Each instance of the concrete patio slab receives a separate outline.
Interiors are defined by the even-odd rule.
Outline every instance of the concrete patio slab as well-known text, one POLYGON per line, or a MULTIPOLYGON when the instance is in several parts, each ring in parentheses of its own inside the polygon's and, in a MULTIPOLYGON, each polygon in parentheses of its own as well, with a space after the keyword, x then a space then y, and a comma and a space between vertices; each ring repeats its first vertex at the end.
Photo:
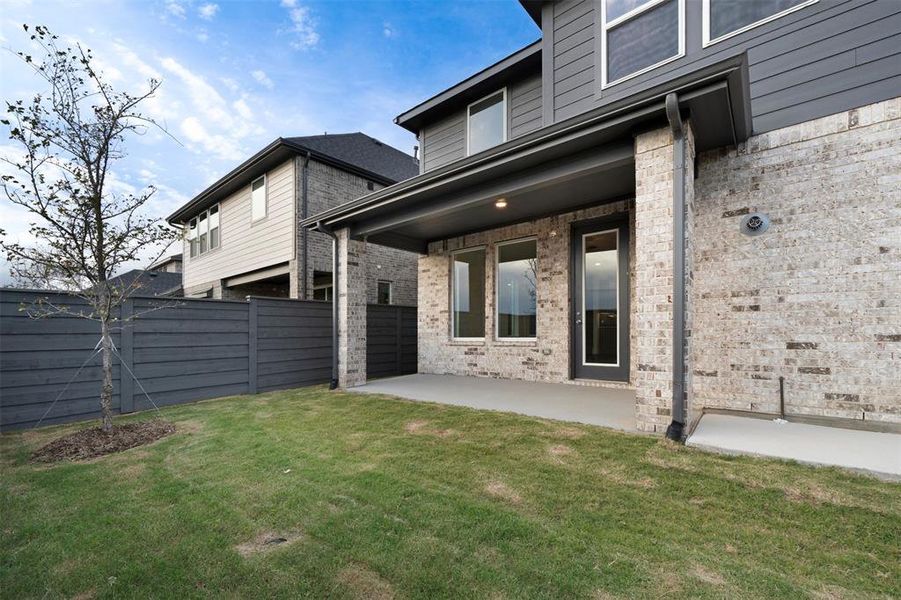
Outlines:
POLYGON ((714 451, 788 459, 810 464, 836 466, 867 472, 889 479, 901 480, 901 434, 845 429, 833 427, 719 414, 704 414, 686 444, 691 446, 714 451))
POLYGON ((469 407, 479 409, 509 412, 545 418, 582 423, 635 432, 634 392, 627 389, 614 389, 565 384, 541 383, 445 375, 416 374, 372 381, 349 390, 355 392, 388 394, 408 399, 469 407))

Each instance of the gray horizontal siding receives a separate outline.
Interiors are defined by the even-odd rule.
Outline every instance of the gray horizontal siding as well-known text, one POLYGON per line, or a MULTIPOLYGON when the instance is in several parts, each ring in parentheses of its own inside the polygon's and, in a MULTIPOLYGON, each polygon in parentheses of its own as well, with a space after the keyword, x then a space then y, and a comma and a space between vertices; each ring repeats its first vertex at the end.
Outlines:
MULTIPOLYGON (((210 398, 297 387, 327 382, 331 376, 332 350, 331 304, 325 302, 254 298, 248 302, 196 299, 165 300, 134 297, 124 311, 139 316, 130 323, 127 335, 116 332, 114 342, 144 388, 158 407, 210 398)), ((0 429, 34 426, 50 410, 42 424, 97 418, 102 369, 97 355, 75 376, 100 339, 98 323, 66 315, 34 320, 19 308, 32 304, 37 297, 50 297, 55 305, 68 305, 73 310, 85 309, 84 301, 62 294, 0 289, 0 429)), ((374 305, 369 307, 373 346, 372 363, 375 376, 416 371, 416 308, 374 305)), ((152 409, 152 404, 115 358, 113 412, 152 409)))
POLYGON ((423 129, 422 135, 423 159, 425 172, 465 157, 465 111, 458 111, 450 116, 423 129))
POLYGON ((542 126, 542 113, 541 80, 540 73, 536 73, 532 76, 523 79, 508 87, 508 138, 512 139, 530 132, 542 126))
POLYGON ((554 119, 559 121, 599 106, 616 101, 694 70, 705 64, 747 50, 751 88, 751 106, 754 132, 758 133, 798 123, 897 96, 901 86, 901 3, 893 0, 825 0, 706 48, 701 45, 701 2, 686 1, 686 56, 637 78, 600 90, 595 59, 595 18, 601 18, 593 0, 565 0, 554 5, 553 48, 554 119))

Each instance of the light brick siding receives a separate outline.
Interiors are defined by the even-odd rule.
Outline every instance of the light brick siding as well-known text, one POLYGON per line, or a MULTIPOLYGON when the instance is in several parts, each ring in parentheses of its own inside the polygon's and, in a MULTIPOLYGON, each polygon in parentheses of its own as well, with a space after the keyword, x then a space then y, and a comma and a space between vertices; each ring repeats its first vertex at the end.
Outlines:
POLYGON ((570 227, 573 222, 630 211, 630 202, 623 201, 464 236, 430 244, 429 254, 419 258, 418 365, 420 373, 450 374, 538 381, 561 382, 570 380, 570 227), (537 236, 537 341, 504 341, 495 339, 494 296, 494 271, 496 243, 529 236, 537 236), (455 342, 451 340, 450 289, 451 253, 455 250, 486 245, 486 337, 484 341, 455 342))
POLYGON ((336 232, 338 254, 340 258, 336 295, 338 299, 338 345, 339 385, 344 388, 361 385, 366 382, 366 364, 367 328, 366 324, 367 304, 366 277, 365 279, 367 244, 350 239, 348 229, 342 229, 336 232))
POLYGON ((706 153, 699 157, 695 212, 691 398, 695 416, 702 406, 773 412, 779 409, 779 376, 785 376, 786 406, 790 413, 901 421, 901 99, 895 99, 753 137, 736 149, 706 153), (767 212, 773 222, 768 232, 756 238, 739 234, 740 215, 755 211, 767 212))
MULTIPOLYGON (((784 376, 788 412, 874 420, 901 420, 901 98, 753 137, 736 148, 705 153, 698 158, 695 180, 691 136, 686 159, 686 321, 688 416, 695 419, 704 406, 770 412, 778 411, 780 375, 784 376), (757 238, 739 234, 740 217, 752 211, 767 212, 773 220, 770 230, 757 238)), ((667 128, 636 137, 636 196, 634 203, 620 202, 433 243, 419 262, 419 372, 561 382, 570 380, 570 227, 575 221, 630 210, 631 359, 629 380, 636 391, 636 415, 639 429, 662 432, 672 418, 672 138, 667 128), (527 236, 538 236, 537 342, 504 342, 493 339, 495 243, 527 236), (451 339, 450 288, 451 251, 486 245, 486 341, 456 343, 451 339)))
MULTIPOLYGON (((365 274, 367 299, 368 303, 377 303, 377 280, 392 281, 393 304, 414 306, 417 301, 417 254, 373 244, 367 244, 366 253, 367 257, 365 274)), ((308 214, 313 215, 370 193, 367 179, 316 161, 310 161, 309 167, 308 202, 308 214)), ((312 297, 314 271, 332 272, 332 239, 324 234, 312 230, 309 234, 308 248, 309 266, 307 273, 308 297, 312 297)), ((374 182, 373 189, 377 190, 385 187, 374 182)), ((302 248, 300 238, 298 244, 298 255, 302 248)))
MULTIPOLYGON (((635 256, 635 293, 633 300, 636 317, 633 321, 633 340, 632 353, 637 362, 637 370, 633 372, 632 381, 636 390, 636 417, 638 429, 663 433, 672 420, 673 334, 673 138, 670 128, 665 128, 637 136, 635 143, 636 195, 635 204, 636 249, 635 256)), ((685 169, 685 202, 689 206, 692 202, 693 162, 693 143, 690 130, 686 136, 685 169)), ((690 212, 685 220, 687 232, 691 229, 690 212)))

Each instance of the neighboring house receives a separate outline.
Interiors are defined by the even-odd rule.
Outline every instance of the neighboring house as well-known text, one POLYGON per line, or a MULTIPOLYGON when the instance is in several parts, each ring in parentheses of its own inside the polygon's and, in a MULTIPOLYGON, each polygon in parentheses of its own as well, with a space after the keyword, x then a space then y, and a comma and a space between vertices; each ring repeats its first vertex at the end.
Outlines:
POLYGON ((680 437, 683 425, 709 408, 778 413, 782 377, 787 403, 795 413, 873 421, 901 421, 901 2, 857 0, 564 0, 520 2, 541 30, 543 38, 398 116, 395 123, 417 134, 423 149, 421 175, 305 219, 302 226, 335 229, 339 240, 339 377, 342 387, 365 382, 365 307, 360 300, 368 256, 362 239, 419 253, 418 354, 420 372, 634 388, 637 427, 680 437))
POLYGON ((173 273, 182 273, 182 263, 183 261, 181 253, 162 258, 151 265, 148 269, 149 271, 173 273))
MULTIPOLYGON (((416 175, 419 171, 417 159, 361 133, 279 138, 213 184, 167 218, 171 224, 184 228, 183 281, 185 296, 242 299, 249 295, 328 300, 332 298, 332 240, 325 234, 299 229, 298 220, 416 175)), ((368 303, 416 305, 417 256, 400 249, 372 246, 365 286, 368 303)))
POLYGON ((157 296, 178 297, 182 296, 182 278, 180 273, 156 270, 152 268, 145 270, 137 269, 126 272, 109 280, 110 285, 117 289, 130 290, 130 295, 143 296, 157 296))

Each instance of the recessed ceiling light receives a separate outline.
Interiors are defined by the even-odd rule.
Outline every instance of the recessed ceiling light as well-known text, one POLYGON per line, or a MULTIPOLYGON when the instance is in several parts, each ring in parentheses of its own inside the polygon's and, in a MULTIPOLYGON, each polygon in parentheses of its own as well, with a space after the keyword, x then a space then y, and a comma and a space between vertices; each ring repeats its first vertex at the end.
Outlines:
POLYGON ((497 200, 496 200, 495 204, 496 208, 502 209, 506 207, 507 203, 506 199, 502 198, 501 198, 497 200))

